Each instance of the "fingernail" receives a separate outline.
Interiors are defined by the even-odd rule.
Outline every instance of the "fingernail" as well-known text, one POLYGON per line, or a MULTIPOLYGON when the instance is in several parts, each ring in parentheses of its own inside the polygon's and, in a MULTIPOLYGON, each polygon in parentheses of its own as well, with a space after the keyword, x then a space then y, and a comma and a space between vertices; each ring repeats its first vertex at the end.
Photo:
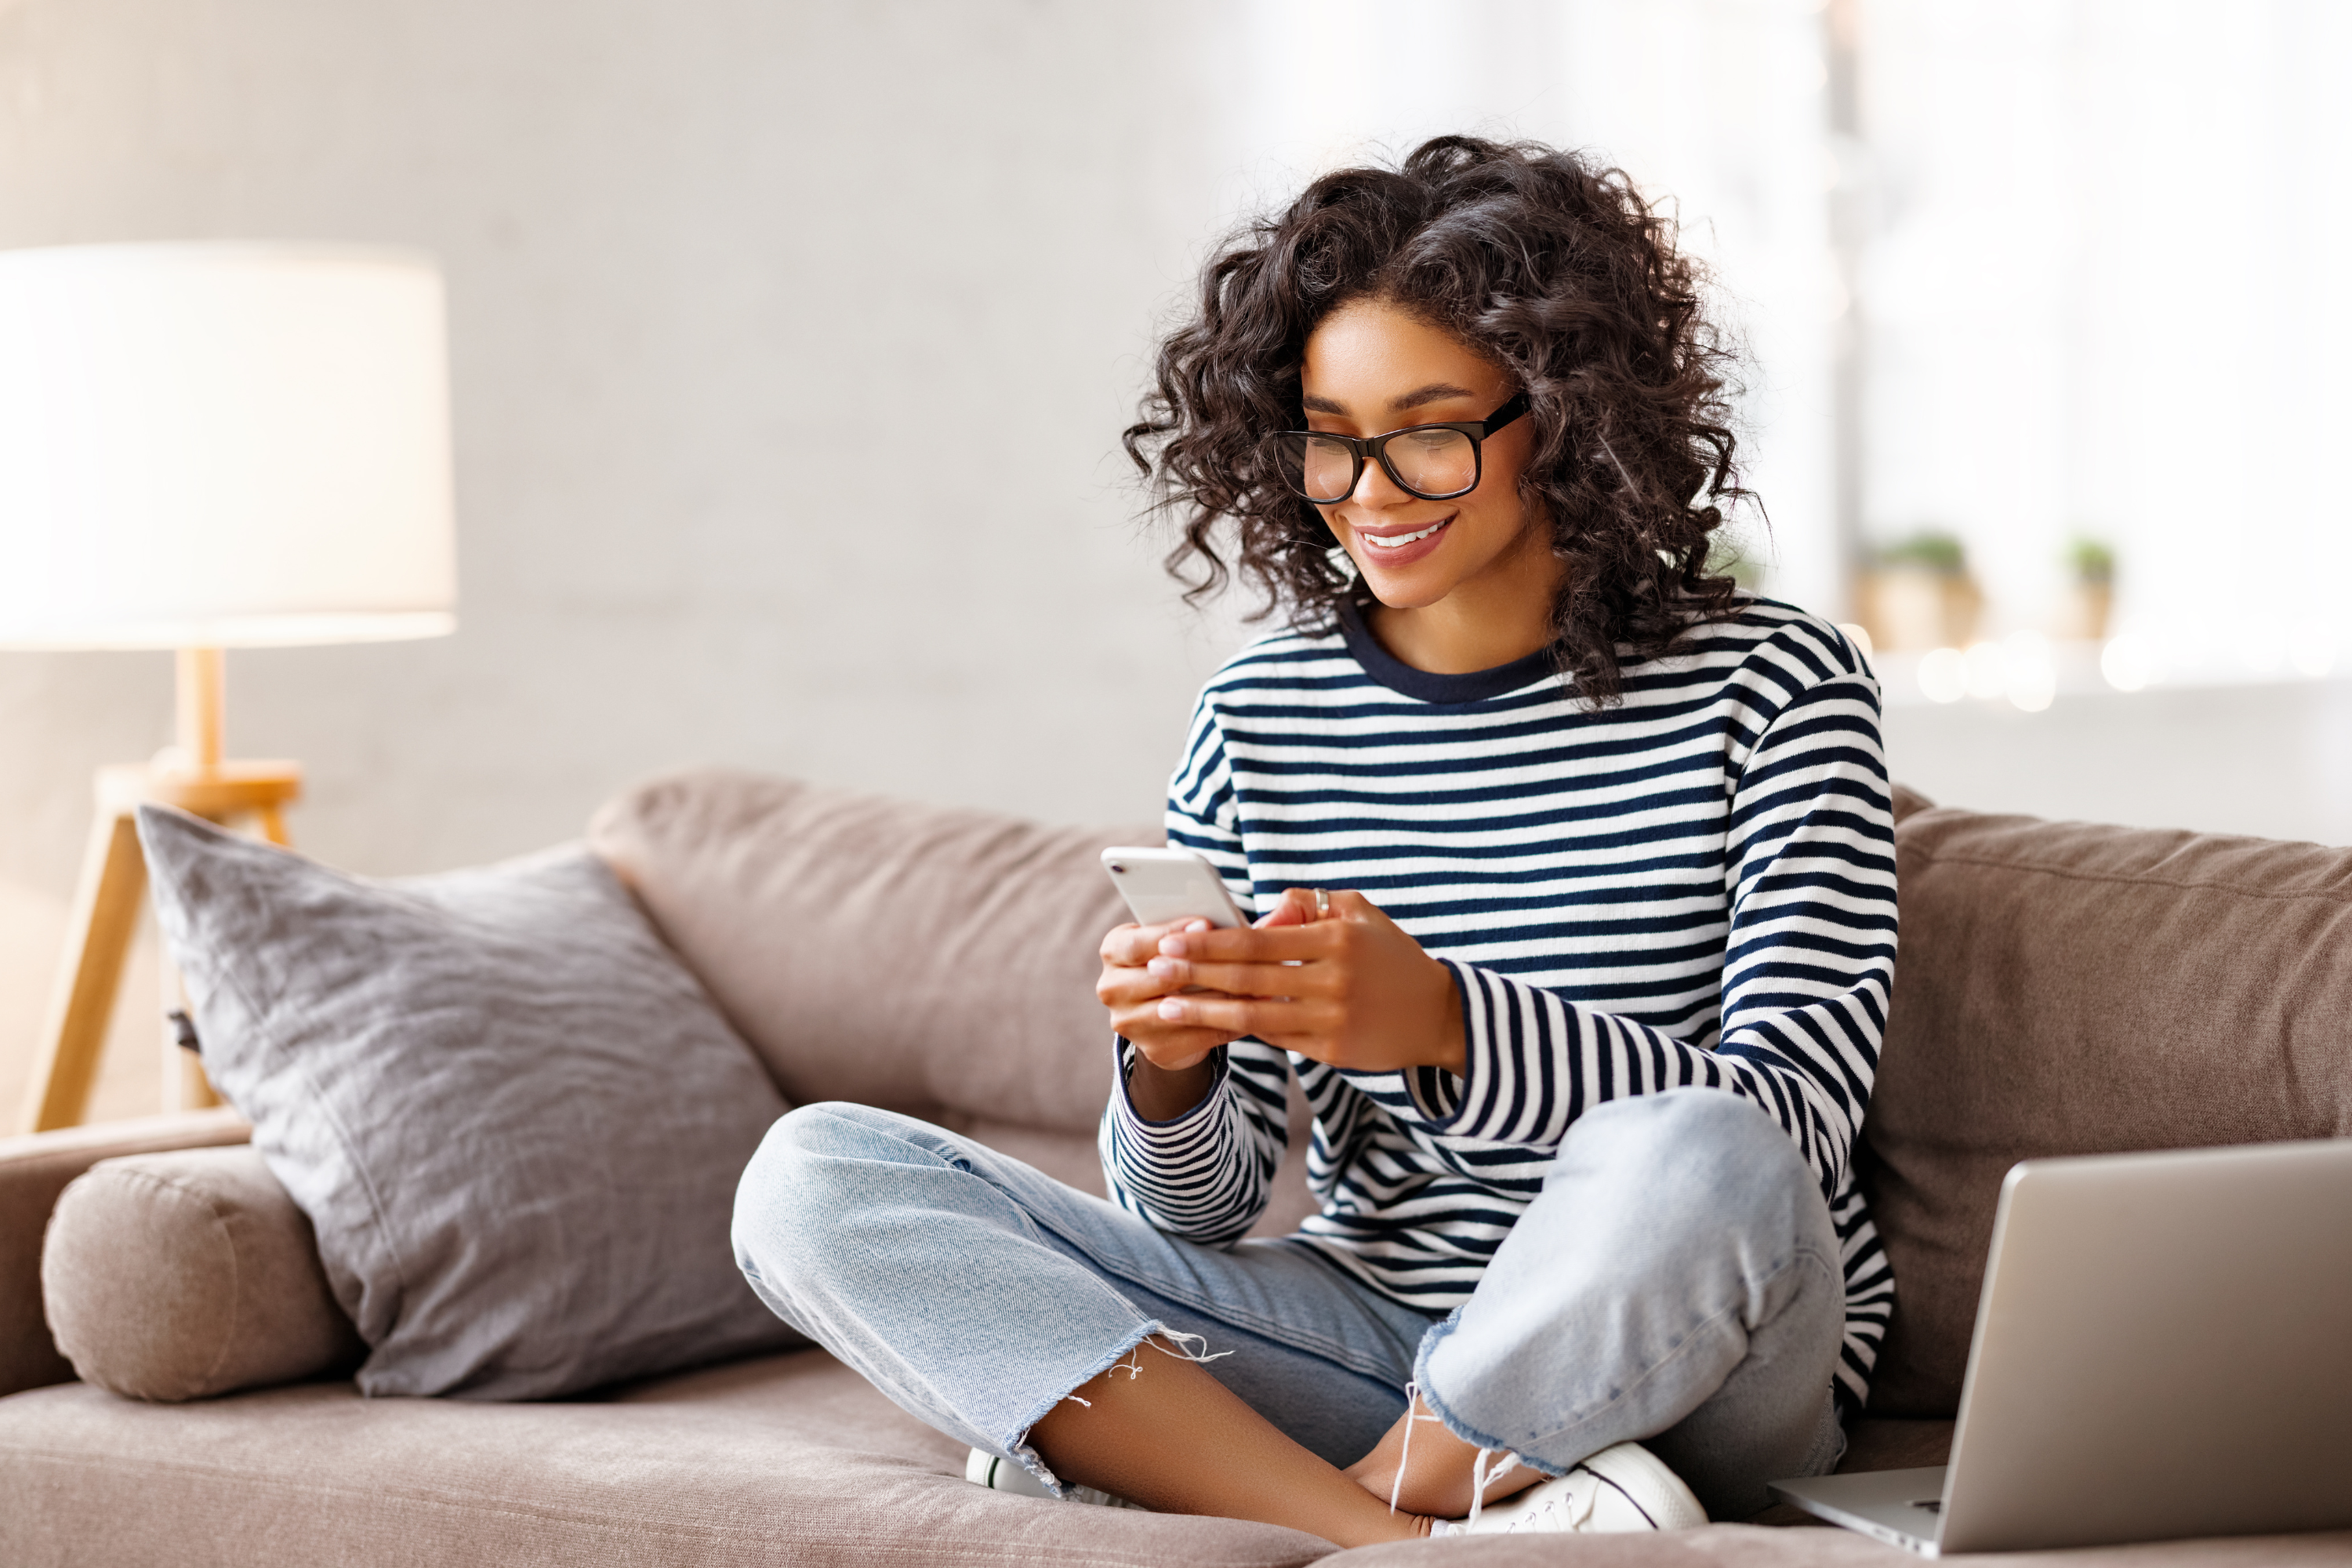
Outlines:
POLYGON ((1186 956, 1186 944, 1182 935, 1171 934, 1162 939, 1159 950, 1160 954, 1171 957, 1181 958, 1186 956))
POLYGON ((1180 1022, 1183 1020, 1186 1011, 1184 1004, 1173 998, 1163 998, 1158 1005, 1158 1016, 1162 1021, 1180 1022))
POLYGON ((1149 973, 1156 978, 1164 979, 1178 978, 1182 966, 1177 960, 1162 957, 1154 957, 1147 965, 1149 973))

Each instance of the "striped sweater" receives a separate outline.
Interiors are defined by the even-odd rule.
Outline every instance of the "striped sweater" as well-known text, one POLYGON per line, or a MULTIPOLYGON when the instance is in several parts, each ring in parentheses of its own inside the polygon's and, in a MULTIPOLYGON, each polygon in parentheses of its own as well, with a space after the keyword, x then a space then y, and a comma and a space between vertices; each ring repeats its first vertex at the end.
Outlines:
MULTIPOLYGON (((1894 1281, 1852 1173, 1892 984, 1896 928, 1892 820, 1874 679, 1839 632, 1801 610, 1759 598, 1729 620, 1697 627, 1674 659, 1627 665, 1622 705, 1587 710, 1553 673, 1548 652, 1472 675, 1430 675, 1387 655, 1349 608, 1330 631, 1276 633, 1244 648, 1204 688, 1170 795, 1168 837, 1210 859, 1244 910, 1266 908, 1291 886, 1360 889, 1454 972, 1464 1006, 1467 1070, 1343 1071, 1244 1037, 1219 1051, 1213 1087, 1200 1106, 1167 1123, 1143 1121, 1125 1093, 1113 1095, 1101 1128, 1103 1161, 1114 1199, 1164 1232, 1214 1246, 1241 1237, 1262 1212, 1286 1138, 1286 1077, 1295 1074, 1315 1117, 1307 1178, 1320 1206, 1295 1238, 1392 1300, 1440 1313, 1465 1300, 1507 1230, 1535 1196, 1568 1128, 1588 1107, 1618 1097, 1699 1085, 1745 1097, 1778 1121, 1817 1175, 1842 1243, 1849 1307, 1837 1385, 1843 1404, 1858 1408, 1893 1305, 1894 1281)), ((1134 1047, 1119 1040, 1123 1080, 1134 1047)))

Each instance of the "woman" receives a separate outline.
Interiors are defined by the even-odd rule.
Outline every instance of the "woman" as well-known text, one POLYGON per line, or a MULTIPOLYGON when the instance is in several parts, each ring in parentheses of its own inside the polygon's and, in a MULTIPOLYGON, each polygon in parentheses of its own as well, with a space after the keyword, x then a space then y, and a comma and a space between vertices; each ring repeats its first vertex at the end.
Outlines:
POLYGON ((1439 138, 1392 169, 1344 170, 1228 242, 1207 268, 1198 317, 1169 338, 1130 454, 1190 515, 1171 565, 1213 587, 1237 566, 1288 619, 1208 682, 1171 791, 1169 837, 1212 860, 1255 926, 1119 927, 1104 939, 1099 992, 1116 1028, 1120 1083, 1102 1123, 1109 1205, 933 1127, 855 1105, 803 1107, 779 1123, 743 1183, 738 1258, 771 1306, 921 1418, 974 1445, 984 1473, 1297 1527, 1347 1545, 1458 1530, 1669 1528, 1765 1507, 1765 1481, 1832 1468, 1891 1307, 1892 1282, 1850 1173, 1892 980, 1895 932, 1891 819, 1872 676, 1837 631, 1798 609, 1741 595, 1706 563, 1735 479, 1721 349, 1698 311, 1694 268, 1623 178, 1543 147, 1439 138), (1291 1076, 1316 1118, 1307 1173, 1322 1211, 1292 1237, 1246 1242, 1280 1152, 1291 1076))

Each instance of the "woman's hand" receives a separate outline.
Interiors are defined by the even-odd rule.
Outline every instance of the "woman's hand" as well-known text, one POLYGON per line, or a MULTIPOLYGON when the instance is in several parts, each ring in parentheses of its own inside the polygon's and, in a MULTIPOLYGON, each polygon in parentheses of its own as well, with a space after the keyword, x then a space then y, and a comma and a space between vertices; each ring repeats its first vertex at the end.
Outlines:
MULTIPOLYGON (((1136 1011, 1149 1010, 1171 1058, 1179 1058, 1197 1042, 1202 1058, 1217 1045, 1245 1035, 1338 1068, 1379 1072, 1427 1065, 1463 1074, 1466 1064, 1458 994, 1452 973, 1360 892, 1328 893, 1328 911, 1318 916, 1315 892, 1293 889, 1275 910, 1248 930, 1217 930, 1194 921, 1179 930, 1162 930, 1145 965, 1150 984, 1129 991, 1136 1011)), ((1119 950, 1131 955, 1140 943, 1131 940, 1119 950)))
POLYGON ((1161 1019, 1157 1004, 1175 987, 1151 973, 1148 966, 1164 941, 1180 931, 1204 931, 1212 929, 1206 921, 1190 920, 1148 926, 1130 924, 1116 928, 1105 937, 1100 951, 1103 965, 1097 995, 1109 1012, 1114 1029, 1136 1047, 1137 1054, 1127 1080, 1128 1094, 1138 1113, 1149 1121, 1172 1121, 1202 1101, 1214 1079, 1210 1053, 1236 1035, 1161 1019))
POLYGON ((1195 919, 1148 926, 1129 924, 1116 928, 1103 939, 1100 952, 1103 966, 1097 990, 1117 1032, 1135 1045, 1144 1062, 1164 1070, 1180 1071, 1202 1064, 1214 1049, 1246 1031, 1218 1029, 1164 1018, 1159 1009, 1159 1002, 1185 984, 1163 979, 1149 967, 1171 936, 1212 931, 1208 921, 1195 919))

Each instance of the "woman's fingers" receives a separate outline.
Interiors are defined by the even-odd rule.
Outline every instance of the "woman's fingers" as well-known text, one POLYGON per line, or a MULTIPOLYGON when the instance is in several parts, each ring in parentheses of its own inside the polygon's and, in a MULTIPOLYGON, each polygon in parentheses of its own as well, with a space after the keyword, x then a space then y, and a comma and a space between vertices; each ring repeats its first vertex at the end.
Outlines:
POLYGON ((1318 919, 1318 908, 1315 890, 1303 889, 1293 889, 1286 891, 1274 908, 1254 923, 1254 930, 1308 924, 1318 919))
POLYGON ((1291 889, 1254 928, 1215 930, 1198 921, 1157 927, 1123 926, 1104 939, 1105 971, 1097 988, 1117 1026, 1155 1065, 1180 1069, 1198 1061, 1216 1045, 1244 1035, 1338 1066, 1381 1070, 1431 1064, 1461 1074, 1466 1060, 1454 975, 1365 896, 1351 890, 1291 889))
POLYGON ((1210 931, 1206 921, 1193 919, 1153 925, 1128 924, 1107 933, 1099 949, 1104 966, 1097 983, 1097 996, 1110 1015, 1112 1027, 1134 1045, 1147 1061, 1159 1068, 1178 1071, 1192 1068, 1235 1035, 1199 1024, 1171 1023, 1160 1017, 1156 1005, 1169 992, 1185 985, 1149 967, 1160 944, 1172 934, 1192 935, 1210 931))
POLYGON ((1182 989, 1187 982, 1172 978, 1163 971, 1143 966, 1122 966, 1107 964, 1099 974, 1097 989, 1098 1000, 1107 1007, 1115 1008, 1145 1004, 1173 990, 1182 989))
POLYGON ((1175 1071, 1192 1066, 1234 1037, 1199 1026, 1174 1025, 1158 1017, 1155 1002, 1137 1007, 1113 1010, 1111 1021, 1115 1031, 1133 1044, 1145 1058, 1159 1067, 1175 1071))
POLYGON ((1305 1048, 1294 1041, 1327 1041, 1343 1021, 1340 1008, 1324 999, 1284 1000, 1227 996, 1213 993, 1192 993, 1160 998, 1155 1007, 1160 1025, 1206 1028, 1228 1039, 1246 1035, 1288 1048, 1305 1048))
POLYGON ((1186 930, 1203 931, 1210 929, 1205 921, 1189 921, 1146 926, 1132 924, 1117 928, 1106 935, 1101 945, 1102 969, 1097 978, 1097 994, 1101 1005, 1112 1009, 1146 1004, 1171 988, 1167 982, 1146 968, 1160 943, 1172 933, 1186 930))
POLYGON ((1158 952, 1160 943, 1171 935, 1181 932, 1203 932, 1212 929, 1206 921, 1193 919, 1147 925, 1131 923, 1114 928, 1102 941, 1099 954, 1105 963, 1124 966, 1140 966, 1158 952))
POLYGON ((1154 1066, 1169 1071, 1180 1071, 1196 1066, 1231 1037, 1211 1030, 1189 1029, 1146 1037, 1128 1036, 1143 1058, 1154 1066))
POLYGON ((1338 921, 1305 924, 1248 928, 1209 928, 1169 932, 1157 942, 1151 955, 1202 962, 1258 963, 1300 963, 1330 954, 1346 940, 1338 921))
POLYGON ((1345 982, 1329 964, 1214 963, 1156 957, 1146 969, 1158 988, 1154 995, 1192 988, 1245 997, 1286 997, 1333 994, 1345 982))

